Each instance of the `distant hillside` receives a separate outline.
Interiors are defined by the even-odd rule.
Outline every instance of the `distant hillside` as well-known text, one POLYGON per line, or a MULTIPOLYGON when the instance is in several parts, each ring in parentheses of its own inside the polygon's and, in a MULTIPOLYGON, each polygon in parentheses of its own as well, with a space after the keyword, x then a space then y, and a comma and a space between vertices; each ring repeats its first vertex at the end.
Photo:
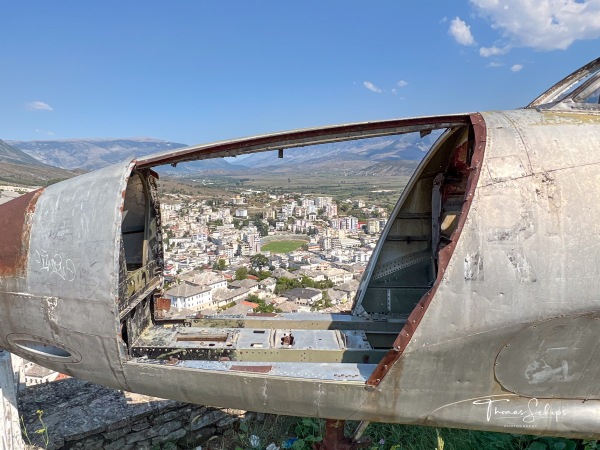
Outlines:
POLYGON ((55 181, 70 178, 76 175, 74 172, 54 167, 44 164, 20 150, 0 140, 0 183, 40 186, 46 185, 51 181, 55 181))
MULTIPOLYGON (((179 163, 175 169, 169 165, 160 167, 158 171, 165 174, 190 174, 199 173, 211 175, 239 175, 248 171, 268 173, 274 171, 286 173, 326 173, 330 172, 357 173, 379 163, 394 162, 391 164, 376 166, 375 171, 382 174, 402 174, 415 168, 411 161, 420 161, 440 133, 435 132, 422 138, 416 133, 357 140, 289 149, 285 150, 283 159, 277 157, 277 151, 264 152, 236 159, 230 158, 226 160, 221 158, 179 163)), ((66 169, 77 169, 94 170, 130 158, 182 148, 185 144, 150 138, 129 138, 125 139, 82 139, 35 141, 7 141, 37 160, 66 169)))
POLYGON ((354 172, 353 175, 360 176, 411 176, 419 164, 420 161, 410 160, 400 160, 398 161, 393 161, 381 162, 354 172))
POLYGON ((299 173, 303 172, 320 173, 334 172, 351 174, 367 173, 385 175, 403 175, 412 173, 421 159, 439 136, 441 132, 435 132, 422 138, 416 133, 394 136, 390 136, 311 146, 284 150, 284 158, 278 158, 277 151, 273 151, 254 154, 240 160, 239 164, 264 172, 276 171, 286 173, 299 173))
POLYGON ((40 165, 41 162, 22 151, 15 147, 10 145, 4 141, 0 140, 0 161, 4 162, 20 164, 27 164, 40 165))
POLYGON ((12 145, 20 149, 29 155, 44 163, 67 169, 80 169, 93 170, 116 163, 133 156, 144 155, 167 150, 185 147, 185 144, 169 142, 155 139, 144 138, 140 139, 81 139, 59 140, 29 141, 7 141, 12 145))
MULTIPOLYGON (((171 142, 158 139, 146 138, 100 139, 77 139, 33 141, 7 141, 12 145, 40 161, 66 169, 78 169, 93 170, 119 162, 132 157, 141 156, 186 147, 186 144, 171 142)), ((217 173, 232 172, 239 171, 238 167, 233 166, 223 159, 215 159, 204 161, 196 161, 178 165, 176 169, 169 166, 162 167, 160 171, 170 173, 212 172, 217 173)))

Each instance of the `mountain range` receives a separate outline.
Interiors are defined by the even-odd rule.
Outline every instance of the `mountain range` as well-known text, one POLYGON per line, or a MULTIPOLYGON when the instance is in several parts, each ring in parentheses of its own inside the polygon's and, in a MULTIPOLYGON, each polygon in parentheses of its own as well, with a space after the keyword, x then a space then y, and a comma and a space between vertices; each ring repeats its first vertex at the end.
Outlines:
POLYGON ((407 166, 412 170, 423 157, 440 133, 438 131, 422 138, 417 134, 412 134, 388 136, 303 147, 285 150, 283 158, 278 158, 278 152, 274 151, 252 154, 237 163, 250 168, 269 171, 288 172, 308 171, 315 173, 331 171, 342 172, 354 172, 395 174, 399 169, 404 175, 405 170, 400 170, 407 166))
MULTIPOLYGON (((381 137, 284 150, 284 158, 278 158, 277 151, 263 152, 235 158, 202 160, 178 164, 176 168, 164 166, 158 168, 159 172, 169 174, 184 174, 199 173, 219 175, 237 174, 249 171, 296 173, 308 172, 317 173, 339 172, 390 175, 403 175, 413 170, 440 133, 436 132, 422 138, 415 133, 405 135, 381 137)), ((32 165, 35 161, 66 169, 94 170, 134 156, 143 156, 154 153, 185 147, 185 144, 150 138, 123 138, 121 139, 83 139, 28 141, 6 141, 16 150, 21 150, 19 158, 29 156, 28 160, 32 165)), ((7 151, 5 157, 9 159, 11 153, 7 151)))
POLYGON ((55 167, 45 164, 15 147, 8 144, 0 139, 0 183, 15 184, 22 184, 38 186, 45 185, 51 182, 72 177, 80 173, 55 167))

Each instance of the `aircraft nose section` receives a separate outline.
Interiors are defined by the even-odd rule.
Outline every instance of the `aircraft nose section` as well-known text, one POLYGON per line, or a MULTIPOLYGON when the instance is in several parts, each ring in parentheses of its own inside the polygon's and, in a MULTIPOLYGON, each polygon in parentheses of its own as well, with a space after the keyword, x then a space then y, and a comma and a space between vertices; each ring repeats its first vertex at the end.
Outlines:
POLYGON ((127 181, 134 166, 133 161, 127 161, 51 185, 42 190, 27 194, 0 206, 0 347, 57 371, 112 386, 126 386, 120 368, 123 355, 117 308, 119 290, 120 232, 127 181))

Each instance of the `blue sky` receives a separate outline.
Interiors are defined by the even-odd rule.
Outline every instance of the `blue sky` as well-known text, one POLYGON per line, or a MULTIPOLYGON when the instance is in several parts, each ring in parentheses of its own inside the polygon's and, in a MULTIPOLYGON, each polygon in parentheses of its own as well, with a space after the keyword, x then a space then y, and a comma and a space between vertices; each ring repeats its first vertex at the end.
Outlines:
POLYGON ((367 1, 151 1, 45 1, 6 1, 0 4, 2 23, 0 85, 0 139, 24 140, 147 136, 190 144, 303 127, 392 118, 521 107, 572 71, 600 55, 600 0, 497 0, 427 1, 421 0, 367 1))

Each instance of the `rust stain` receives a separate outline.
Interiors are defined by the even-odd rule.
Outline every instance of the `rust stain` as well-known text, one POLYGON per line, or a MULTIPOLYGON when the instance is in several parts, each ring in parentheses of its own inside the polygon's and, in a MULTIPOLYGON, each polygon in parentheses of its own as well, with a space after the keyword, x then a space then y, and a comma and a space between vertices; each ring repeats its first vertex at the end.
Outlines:
POLYGON ((171 306, 171 300, 167 298, 160 297, 156 299, 155 305, 155 309, 157 312, 160 311, 169 311, 171 306))
POLYGON ((37 200, 43 191, 43 188, 21 196, 0 206, 0 245, 0 277, 6 277, 23 276, 25 272, 27 263, 27 259, 29 252, 29 238, 33 214, 37 200))
POLYGON ((434 296, 438 289, 463 228, 470 209, 481 170, 486 142, 486 128, 484 119, 480 114, 476 113, 470 116, 475 138, 473 155, 471 159, 470 172, 468 176, 464 202, 462 206, 458 225, 451 237, 451 242, 439 252, 438 269, 437 277, 434 285, 420 300, 409 316, 403 328, 393 344, 393 349, 388 352, 380 362, 366 383, 368 387, 378 386, 382 379, 401 356, 414 334, 434 296))
POLYGON ((206 341, 215 342, 226 342, 228 336, 225 334, 218 334, 216 335, 187 335, 177 336, 176 341, 181 342, 202 342, 206 341))
POLYGON ((312 445, 315 450, 357 450, 370 447, 371 445, 370 439, 367 438, 360 441, 356 441, 351 438, 345 436, 344 427, 345 429, 345 420, 327 419, 325 425, 325 433, 322 441, 312 445))

